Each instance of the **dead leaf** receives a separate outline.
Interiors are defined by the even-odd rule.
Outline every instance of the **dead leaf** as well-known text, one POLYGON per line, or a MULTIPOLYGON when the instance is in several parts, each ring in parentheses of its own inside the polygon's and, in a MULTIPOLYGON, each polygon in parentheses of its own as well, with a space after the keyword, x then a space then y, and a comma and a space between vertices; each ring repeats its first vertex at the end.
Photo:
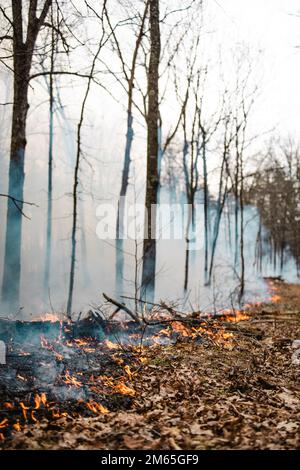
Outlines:
POLYGON ((299 426, 297 423, 284 421, 282 422, 281 422, 277 425, 277 429, 286 431, 287 432, 293 432, 297 431, 297 430, 299 426))

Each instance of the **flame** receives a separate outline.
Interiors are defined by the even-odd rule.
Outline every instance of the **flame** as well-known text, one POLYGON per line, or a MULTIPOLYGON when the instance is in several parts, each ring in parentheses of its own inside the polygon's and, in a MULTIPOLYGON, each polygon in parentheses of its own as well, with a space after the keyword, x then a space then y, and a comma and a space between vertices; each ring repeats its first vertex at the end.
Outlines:
POLYGON ((52 410, 52 417, 55 419, 57 419, 61 416, 59 411, 57 410, 52 410))
POLYGON ((36 321, 41 322, 39 321, 46 322, 57 323, 57 322, 61 323, 62 321, 57 314, 51 313, 47 313, 42 316, 44 317, 40 317, 35 320, 36 321))
POLYGON ((213 329, 208 329, 201 327, 191 329, 194 331, 194 332, 192 336, 193 339, 197 338, 199 335, 208 337, 218 346, 223 346, 227 348, 232 348, 233 346, 232 339, 234 338, 234 334, 232 332, 228 332, 224 327, 217 326, 219 327, 213 329))
POLYGON ((52 411, 52 415, 53 419, 57 419, 63 417, 68 417, 68 413, 64 412, 61 413, 59 410, 53 409, 54 410, 50 410, 52 411))
POLYGON ((9 402, 5 402, 3 406, 7 409, 13 409, 13 404, 9 402))
POLYGON ((112 377, 110 377, 103 375, 105 376, 100 376, 95 380, 98 380, 103 381, 104 385, 111 387, 114 387, 114 383, 112 377))
POLYGON ((114 390, 118 393, 122 394, 123 395, 134 396, 136 395, 136 391, 132 388, 127 386, 123 381, 120 381, 119 383, 114 386, 114 390))
MULTIPOLYGON (((175 318, 168 317, 168 326, 164 325, 162 329, 152 337, 153 341, 161 341, 171 342, 174 338, 174 332, 183 337, 192 339, 205 338, 215 345, 232 349, 234 345, 234 333, 228 331, 224 322, 238 322, 248 320, 252 307, 261 303, 255 303, 244 306, 242 310, 227 309, 221 312, 218 316, 208 315, 208 322, 199 326, 191 326, 196 324, 188 322, 191 316, 187 318, 187 323, 182 322, 175 318)), ((137 371, 126 363, 125 356, 122 352, 122 346, 106 339, 103 344, 113 361, 122 367, 123 372, 117 377, 113 376, 91 376, 87 384, 89 391, 99 394, 105 394, 109 395, 115 393, 132 397, 136 396, 137 392, 134 388, 134 379, 137 371)), ((13 423, 7 419, 0 421, 0 431, 9 425, 16 431, 21 431, 25 422, 37 423, 38 419, 44 413, 37 411, 43 409, 45 415, 50 419, 57 419, 70 416, 67 412, 61 412, 53 402, 48 403, 46 393, 41 393, 34 396, 34 405, 30 399, 31 406, 26 406, 27 402, 19 402, 18 409, 20 421, 13 423)), ((87 352, 94 352, 96 348, 96 341, 91 338, 80 338, 67 341, 63 343, 73 348, 78 348, 87 352)), ((85 373, 75 371, 75 375, 71 375, 70 369, 63 372, 61 378, 65 384, 78 388, 82 387, 86 377, 85 373)), ((111 413, 105 406, 92 399, 85 403, 80 400, 81 405, 96 415, 103 415, 111 413)), ((41 346, 52 352, 56 359, 62 361, 63 355, 55 351, 60 343, 54 340, 50 342, 45 336, 40 336, 41 346)), ((137 363, 143 364, 147 362, 147 358, 141 355, 145 354, 142 346, 132 346, 130 350, 137 363)), ((276 292, 276 288, 272 287, 270 293, 272 302, 278 302, 282 299, 276 292)), ((9 410, 14 408, 14 403, 6 402, 3 407, 9 410)), ((0 441, 4 439, 7 430, 0 434, 0 441)), ((129 337, 137 340, 141 336, 133 334, 129 337)), ((27 381, 25 377, 18 375, 19 380, 27 381)), ((28 353, 20 352, 24 355, 28 353)), ((161 315, 160 319, 165 318, 161 315)))
POLYGON ((134 380, 133 379, 133 373, 132 373, 129 365, 126 365, 124 368, 124 370, 128 376, 130 381, 134 380))
POLYGON ((276 303, 280 302, 282 299, 283 298, 279 295, 275 294, 270 298, 271 302, 276 303))
MULTIPOLYGON (((112 389, 117 393, 123 394, 124 395, 135 396, 136 394, 135 390, 124 383, 124 377, 121 378, 118 383, 115 383, 114 379, 112 377, 104 376, 99 376, 96 380, 93 376, 91 381, 99 381, 103 382, 104 385, 112 389)), ((126 373, 130 372, 130 374, 132 374, 130 370, 127 369, 126 373)), ((92 387, 91 390, 93 390, 97 391, 95 387, 92 387)))
POLYGON ((269 300, 269 301, 273 303, 277 303, 281 301, 282 299, 282 297, 277 293, 278 291, 278 287, 274 281, 270 280, 268 282, 270 290, 271 295, 272 294, 269 300))
POLYGON ((84 338, 77 338, 75 339, 74 340, 74 341, 79 347, 88 345, 90 340, 88 338, 82 339, 84 338))
POLYGON ((62 361, 64 359, 63 355, 55 351, 54 348, 53 344, 51 344, 42 334, 40 337, 41 346, 46 349, 52 352, 54 352, 55 356, 58 361, 62 361))
POLYGON ((119 349, 119 345, 110 341, 111 340, 105 340, 103 344, 104 344, 107 349, 112 350, 119 349))
POLYGON ((81 338, 77 338, 69 342, 68 340, 66 343, 66 345, 72 348, 75 347, 82 349, 84 352, 91 353, 95 352, 95 347, 91 347, 90 342, 93 340, 90 338, 84 338, 86 339, 81 338))
POLYGON ((42 347, 50 351, 54 351, 52 350, 54 349, 52 344, 46 339, 44 335, 41 335, 40 338, 40 342, 42 347))
POLYGON ((27 412, 29 409, 29 407, 25 406, 26 405, 22 402, 20 402, 20 407, 21 407, 24 419, 27 421, 27 412))
POLYGON ((69 385, 74 386, 78 388, 79 388, 83 385, 82 382, 78 381, 79 380, 75 377, 71 376, 69 371, 66 371, 64 382, 69 385))
POLYGON ((191 336, 190 335, 190 331, 180 322, 174 321, 176 322, 172 322, 172 327, 174 331, 180 334, 185 337, 191 336))
POLYGON ((139 358, 138 356, 138 359, 141 364, 145 364, 147 362, 147 358, 145 357, 140 356, 139 358))
POLYGON ((56 419, 60 418, 61 415, 59 411, 57 410, 52 410, 52 416, 55 420, 56 419))
POLYGON ((3 419, 0 423, 0 429, 2 429, 6 427, 7 426, 8 420, 6 417, 5 419, 3 419))
POLYGON ((219 329, 219 331, 215 333, 214 338, 213 338, 217 345, 223 345, 226 347, 232 347, 231 339, 232 340, 234 336, 234 334, 225 330, 223 327, 219 329))
POLYGON ((169 329, 165 328, 165 329, 160 330, 158 334, 160 336, 165 336, 170 337, 171 335, 171 331, 169 329))
POLYGON ((124 359, 123 359, 117 355, 120 353, 113 353, 111 357, 115 363, 119 365, 123 365, 124 363, 124 359))
POLYGON ((12 426, 15 431, 20 432, 22 429, 21 424, 20 426, 19 420, 18 422, 13 424, 13 426, 12 426))
POLYGON ((43 393, 40 395, 36 394, 34 398, 35 406, 35 408, 36 410, 40 408, 42 403, 46 408, 47 404, 47 398, 45 393, 43 393))
POLYGON ((86 403, 87 408, 91 411, 96 414, 109 414, 109 410, 105 407, 99 403, 90 400, 90 401, 86 403))
POLYGON ((250 318, 248 314, 245 311, 241 310, 225 310, 221 313, 223 313, 224 319, 228 322, 236 322, 245 321, 249 319, 250 318))

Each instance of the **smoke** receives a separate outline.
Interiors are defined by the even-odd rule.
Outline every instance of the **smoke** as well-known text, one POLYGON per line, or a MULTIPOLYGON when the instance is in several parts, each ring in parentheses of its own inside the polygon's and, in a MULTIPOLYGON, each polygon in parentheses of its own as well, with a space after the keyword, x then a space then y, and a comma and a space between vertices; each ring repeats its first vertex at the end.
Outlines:
MULTIPOLYGON (((25 207, 30 220, 22 218, 21 292, 18 307, 13 312, 0 302, 0 316, 22 319, 33 319, 45 313, 54 311, 64 315, 66 310, 71 243, 70 239, 72 204, 71 198, 76 122, 76 113, 64 111, 63 121, 56 116, 54 126, 53 220, 51 272, 48 290, 44 290, 43 281, 46 241, 47 203, 48 105, 39 107, 38 114, 31 112, 28 122, 28 143, 26 154, 24 199, 39 206, 25 207)), ((98 220, 96 214, 99 203, 117 203, 120 188, 126 118, 121 107, 110 109, 110 101, 95 93, 89 103, 87 123, 83 130, 83 148, 84 156, 80 176, 79 224, 77 234, 78 247, 76 257, 74 299, 73 305, 76 313, 88 310, 91 304, 100 304, 102 291, 118 298, 122 293, 133 298, 136 294, 136 284, 140 285, 142 241, 125 240, 123 245, 124 255, 123 292, 119 291, 116 281, 116 256, 114 240, 99 240, 96 233, 98 220), (103 105, 104 110, 99 116, 92 105, 99 100, 103 105)), ((186 243, 184 239, 157 240, 157 254, 155 300, 178 300, 178 304, 185 310, 198 309, 206 310, 223 308, 237 302, 237 291, 239 284, 239 265, 234 266, 233 214, 227 208, 222 217, 211 285, 205 287, 204 270, 204 248, 190 252, 188 290, 184 292, 184 278, 186 243)), ((263 243, 263 252, 260 271, 257 264, 256 243, 259 226, 259 215, 254 207, 245 207, 245 217, 246 301, 261 300, 267 297, 267 290, 263 277, 281 275, 289 281, 297 280, 297 268, 287 249, 282 270, 279 263, 275 268, 271 255, 272 250, 266 239, 263 243)), ((130 185, 127 197, 128 203, 144 203, 145 178, 144 135, 136 132, 132 152, 134 156, 134 177, 130 176, 130 185)), ((203 248, 204 242, 203 197, 198 193, 195 232, 192 237, 196 245, 203 248)), ((7 118, 2 140, 3 168, 7 170, 0 175, 1 192, 7 193, 9 112, 7 118)), ((3 276, 3 265, 7 200, 0 198, 0 281, 3 276)), ((177 204, 185 204, 185 196, 177 182, 172 190, 162 187, 160 198, 162 204, 171 201, 177 204)), ((66 105, 67 110, 75 106, 72 98, 64 96, 62 100, 66 105)), ((213 203, 210 209, 211 229, 216 213, 213 203)), ((42 99, 38 92, 35 99, 38 104, 42 99)))
MULTIPOLYGON (((199 248, 190 252, 188 292, 184 292, 184 276, 186 239, 163 239, 163 233, 157 243, 157 272, 155 288, 155 301, 166 300, 177 301, 180 308, 188 310, 195 309, 208 310, 224 308, 237 303, 239 282, 239 265, 234 266, 234 243, 232 230, 235 214, 225 211, 222 217, 211 286, 205 286, 204 271, 204 258, 203 207, 200 195, 196 213, 196 222, 193 236, 194 242, 199 248)), ((68 281, 68 271, 70 252, 70 225, 71 199, 66 195, 54 201, 53 238, 53 247, 49 288, 45 297, 43 286, 44 254, 46 239, 46 196, 41 188, 35 188, 35 202, 38 195, 42 204, 31 210, 32 221, 25 221, 23 228, 22 269, 20 308, 22 319, 32 319, 44 313, 54 311, 64 313, 66 308, 68 281)), ((81 225, 77 235, 78 239, 74 297, 74 311, 78 313, 89 309, 91 304, 99 305, 101 301, 101 293, 105 292, 113 296, 121 296, 116 285, 115 260, 115 245, 113 240, 102 240, 97 237, 96 230, 98 220, 96 216, 96 205, 92 198, 85 196, 81 202, 81 209, 84 214, 84 227, 81 225), (86 273, 87 268, 89 274, 88 281, 86 273)), ((265 242, 262 263, 262 272, 258 271, 256 255, 256 241, 259 228, 259 215, 254 207, 245 207, 245 234, 246 288, 245 301, 259 301, 267 297, 267 288, 262 276, 281 275, 292 280, 296 275, 295 263, 287 253, 283 271, 279 273, 270 260, 270 248, 265 242)), ((138 262, 139 284, 141 272, 140 263, 142 251, 142 242, 137 247, 134 240, 124 240, 124 264, 123 295, 135 297, 135 269, 138 262)), ((68 176, 57 173, 55 177, 56 185, 66 187, 68 183, 68 176)), ((13 317, 17 312, 8 312, 1 304, 1 314, 13 317)), ((163 189, 161 197, 162 201, 169 199, 168 191, 163 189)), ((215 210, 212 206, 210 213, 211 221, 215 216, 215 210)), ((33 178, 43 184, 36 174, 33 178)), ((165 225, 166 233, 170 226, 165 225)))

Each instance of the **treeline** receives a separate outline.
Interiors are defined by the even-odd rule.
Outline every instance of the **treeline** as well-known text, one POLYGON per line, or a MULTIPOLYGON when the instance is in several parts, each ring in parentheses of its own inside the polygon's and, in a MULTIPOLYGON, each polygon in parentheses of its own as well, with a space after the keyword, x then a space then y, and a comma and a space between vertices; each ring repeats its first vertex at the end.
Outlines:
POLYGON ((257 205, 261 218, 261 222, 267 230, 260 230, 257 237, 257 261, 260 266, 264 256, 268 256, 276 269, 282 270, 287 256, 293 256, 296 261, 298 271, 300 275, 300 147, 291 138, 284 141, 272 140, 265 154, 260 154, 260 168, 247 182, 247 189, 245 193, 245 199, 247 203, 257 205), (266 253, 266 241, 272 249, 266 253))

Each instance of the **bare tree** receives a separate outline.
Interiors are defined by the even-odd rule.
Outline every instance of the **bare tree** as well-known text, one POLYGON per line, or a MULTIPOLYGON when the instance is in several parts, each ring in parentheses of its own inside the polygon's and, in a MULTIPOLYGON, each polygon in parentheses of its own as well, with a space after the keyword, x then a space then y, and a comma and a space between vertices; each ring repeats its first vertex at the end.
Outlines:
MULTIPOLYGON (((82 154, 82 129, 84 121, 86 106, 94 78, 94 74, 97 62, 102 49, 107 40, 104 24, 104 17, 107 0, 103 0, 103 3, 101 13, 95 15, 100 19, 101 35, 97 48, 94 54, 81 107, 81 110, 79 120, 77 127, 77 146, 73 182, 72 200, 73 200, 72 222, 71 241, 71 259, 69 277, 69 284, 67 306, 67 314, 69 318, 71 318, 74 292, 75 270, 76 257, 78 218, 78 189, 80 181, 80 166, 82 154)), ((92 12, 96 13, 94 8, 92 12)))
POLYGON ((145 207, 146 212, 145 221, 145 232, 143 250, 142 289, 142 293, 146 296, 147 300, 153 299, 154 293, 156 262, 156 209, 159 183, 158 168, 158 160, 159 142, 158 138, 159 122, 160 115, 159 110, 159 69, 161 49, 159 0, 150 0, 150 56, 148 74, 148 102, 147 125, 148 136, 147 139, 147 167, 146 184, 145 207))
MULTIPOLYGON (((24 170, 25 162, 26 136, 26 124, 29 105, 28 94, 31 68, 37 40, 52 3, 52 0, 45 0, 41 2, 34 0, 29 0, 27 19, 25 15, 22 0, 11 0, 11 16, 2 5, 0 11, 7 22, 10 33, 6 35, 6 39, 11 42, 13 62, 14 90, 10 157, 9 174, 9 196, 23 202, 23 192, 25 176, 24 170), (27 25, 25 32, 23 26, 27 25)), ((22 216, 21 211, 17 209, 11 198, 9 198, 7 208, 7 218, 4 263, 4 271, 2 287, 2 300, 7 303, 8 308, 13 309, 17 307, 19 299, 21 264, 21 250, 22 216)))
POLYGON ((131 153, 134 136, 134 114, 133 109, 135 106, 145 119, 145 113, 137 104, 134 99, 134 93, 136 82, 137 69, 139 65, 139 54, 145 32, 145 27, 149 5, 149 0, 145 0, 141 14, 137 11, 135 15, 138 21, 131 20, 130 23, 135 35, 135 41, 133 49, 128 59, 122 45, 122 41, 118 36, 116 27, 112 25, 112 21, 107 8, 105 10, 105 17, 107 21, 111 35, 111 41, 120 61, 121 71, 125 84, 125 86, 121 80, 118 73, 116 73, 108 66, 106 66, 109 72, 112 74, 125 90, 127 95, 127 122, 125 148, 121 185, 118 202, 118 207, 116 225, 116 274, 118 289, 121 294, 122 290, 124 265, 123 241, 124 231, 124 218, 125 202, 129 181, 131 161, 131 153))

